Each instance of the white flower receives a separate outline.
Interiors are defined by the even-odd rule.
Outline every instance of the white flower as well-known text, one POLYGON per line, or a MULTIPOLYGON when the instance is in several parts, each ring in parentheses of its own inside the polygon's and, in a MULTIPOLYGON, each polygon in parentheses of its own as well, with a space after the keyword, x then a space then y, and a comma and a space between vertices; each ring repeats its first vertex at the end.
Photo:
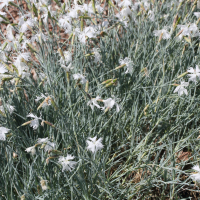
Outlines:
POLYGON ((15 107, 8 104, 5 105, 3 106, 4 105, 0 106, 0 110, 4 113, 5 113, 5 111, 4 107, 7 109, 10 114, 12 114, 15 109, 15 107))
MULTIPOLYGON (((42 6, 40 9, 40 11, 43 11, 43 15, 42 13, 41 18, 43 19, 44 23, 46 23, 47 25, 48 21, 48 11, 51 15, 52 16, 56 16, 56 11, 54 11, 53 12, 52 7, 50 4, 48 7, 44 6, 46 7, 42 6)), ((47 2, 49 1, 45 1, 47 2)), ((46 4, 48 3, 44 3, 46 4)))
POLYGON ((26 116, 29 117, 34 118, 34 120, 31 120, 30 127, 34 127, 33 128, 35 131, 39 126, 39 119, 40 119, 42 118, 38 117, 35 115, 31 113, 28 115, 26 116))
POLYGON ((15 38, 13 34, 13 30, 14 30, 12 26, 9 24, 8 25, 6 28, 6 35, 7 39, 11 41, 11 42, 15 40, 15 38))
POLYGON ((38 138, 37 143, 47 143, 49 141, 48 137, 46 138, 38 138))
POLYGON ((146 10, 150 8, 150 3, 148 3, 148 0, 144 0, 140 1, 142 2, 145 9, 146 10))
POLYGON ((7 60, 6 56, 4 51, 1 50, 2 47, 0 47, 0 59, 4 62, 8 61, 7 60))
POLYGON ((8 72, 8 71, 4 65, 0 63, 0 82, 2 78, 6 78, 13 77, 10 75, 6 74, 4 74, 8 72))
POLYGON ((51 142, 49 140, 45 146, 44 151, 45 149, 45 152, 55 149, 56 149, 56 143, 55 142, 51 142))
POLYGON ((0 15, 4 16, 8 13, 3 12, 0 11, 0 15))
POLYGON ((93 50, 95 57, 95 61, 94 59, 95 63, 102 61, 101 60, 101 56, 99 52, 99 49, 97 48, 93 48, 93 50))
POLYGON ((61 67, 67 71, 68 72, 72 69, 73 69, 72 63, 71 63, 67 66, 66 66, 62 64, 61 63, 61 67))
POLYGON ((75 80, 79 80, 81 81, 79 82, 83 84, 87 82, 87 81, 84 76, 78 73, 79 74, 74 74, 73 77, 75 80))
POLYGON ((126 57, 124 60, 122 59, 119 60, 120 65, 126 64, 125 65, 127 66, 125 66, 127 69, 125 73, 129 73, 132 74, 133 70, 133 63, 130 58, 126 57))
POLYGON ((114 105, 116 106, 116 110, 118 113, 120 109, 119 106, 115 101, 115 99, 109 98, 105 100, 102 100, 104 104, 104 107, 102 107, 103 111, 106 107, 107 108, 111 109, 114 105))
POLYGON ((77 28, 75 29, 75 33, 78 34, 78 37, 80 41, 81 42, 85 44, 86 42, 86 36, 89 38, 94 38, 101 33, 99 32, 101 31, 97 30, 97 27, 90 26, 88 27, 84 27, 86 28, 82 31, 81 32, 79 28, 77 28))
POLYGON ((42 33, 39 33, 35 34, 33 37, 32 35, 31 41, 33 42, 37 41, 37 42, 41 40, 46 41, 47 41, 48 38, 49 37, 42 33))
POLYGON ((102 13, 104 9, 104 8, 100 6, 101 5, 97 3, 96 2, 95 7, 98 13, 102 13))
POLYGON ((183 32, 177 37, 180 39, 184 38, 183 37, 183 36, 187 36, 194 37, 200 36, 200 34, 197 26, 194 22, 193 24, 184 25, 180 25, 176 26, 181 29, 180 30, 183 32))
POLYGON ((1 10, 4 6, 8 6, 8 3, 12 1, 15 1, 13 0, 0 0, 1 5, 0 3, 0 8, 1 10))
POLYGON ((37 102, 42 99, 47 97, 45 95, 41 93, 41 96, 36 96, 37 98, 36 97, 35 102, 37 102))
POLYGON ((20 32, 24 33, 28 30, 28 26, 31 27, 33 27, 35 22, 33 19, 28 19, 25 21, 23 21, 20 29, 20 32))
POLYGON ((75 168, 73 167, 78 163, 74 161, 70 161, 74 159, 74 156, 72 156, 68 154, 67 153, 67 157, 60 156, 58 162, 59 163, 61 164, 63 168, 62 171, 66 171, 65 170, 70 171, 75 168))
POLYGON ((132 12, 130 8, 128 7, 126 7, 121 10, 116 16, 116 17, 121 18, 121 21, 124 17, 124 19, 129 20, 129 16, 131 16, 132 12))
POLYGON ((190 34, 192 37, 195 37, 200 35, 199 32, 199 30, 196 24, 195 23, 191 23, 193 24, 190 24, 189 28, 190 34))
POLYGON ((161 37, 160 36, 162 33, 162 38, 165 39, 165 40, 170 38, 171 36, 171 34, 164 28, 160 30, 154 30, 154 32, 153 32, 155 36, 161 37))
POLYGON ((72 62, 72 53, 69 51, 65 51, 63 52, 65 59, 66 63, 72 62))
POLYGON ((43 190, 47 190, 48 189, 47 184, 48 181, 47 180, 43 180, 43 178, 40 182, 42 189, 43 190))
POLYGON ((84 31, 80 32, 78 32, 78 28, 75 29, 75 34, 78 34, 78 37, 81 43, 85 44, 86 42, 86 35, 84 31))
POLYGON ((26 148, 26 150, 24 150, 28 153, 31 153, 33 156, 36 152, 35 146, 31 146, 31 147, 26 148))
POLYGON ((92 13, 93 15, 94 13, 92 6, 92 3, 90 2, 89 4, 85 4, 85 2, 82 6, 82 8, 81 12, 83 13, 87 12, 87 13, 90 17, 92 13))
POLYGON ((128 7, 132 5, 132 1, 130 0, 124 0, 119 3, 118 4, 119 7, 128 7))
POLYGON ((48 150, 52 150, 56 148, 56 143, 52 142, 49 141, 48 137, 46 138, 38 138, 37 143, 45 144, 44 150, 46 151, 44 152, 50 151, 48 150))
POLYGON ((25 53, 20 53, 19 56, 19 58, 23 58, 24 60, 29 61, 30 57, 30 53, 28 52, 23 52, 25 53))
POLYGON ((198 19, 200 16, 200 12, 194 12, 194 14, 198 19))
POLYGON ((0 66, 0 74, 4 74, 4 73, 8 72, 8 71, 1 63, 0 66))
POLYGON ((188 82, 182 81, 181 80, 181 84, 175 88, 177 89, 174 90, 174 94, 176 92, 178 92, 179 97, 180 96, 185 93, 187 96, 188 94, 187 89, 183 88, 186 87, 190 84, 188 82))
POLYGON ((197 77, 200 78, 200 70, 198 66, 196 64, 196 70, 191 67, 186 71, 192 74, 188 74, 189 78, 190 76, 189 81, 192 81, 196 83, 198 81, 196 79, 197 77))
POLYGON ((71 17, 69 16, 64 16, 66 15, 62 16, 60 19, 59 17, 58 24, 63 28, 71 31, 72 28, 71 23, 71 17))
POLYGON ((10 129, 8 129, 4 127, 0 127, 0 140, 1 140, 5 141, 6 139, 6 135, 5 134, 9 132, 10 129))
POLYGON ((148 11, 148 16, 151 21, 154 21, 155 17, 155 15, 153 11, 151 10, 148 11))
POLYGON ((195 165, 192 169, 198 172, 199 173, 192 174, 191 177, 194 181, 200 182, 200 169, 198 165, 195 165))
POLYGON ((23 50, 27 49, 27 44, 31 42, 31 40, 26 38, 25 36, 22 36, 23 41, 21 43, 21 49, 23 50))
MULTIPOLYGON (((27 71, 29 69, 25 63, 21 61, 23 60, 21 59, 27 60, 25 61, 29 61, 30 57, 30 53, 26 52, 27 53, 21 53, 16 57, 15 58, 14 64, 17 68, 18 70, 18 74, 21 75, 27 75, 23 73, 25 73, 24 70, 27 71)), ((29 75, 31 74, 26 74, 29 75)))
MULTIPOLYGON (((7 14, 5 12, 1 12, 0 10, 0 15, 5 16, 7 14)), ((3 18, 0 17, 0 22, 3 21, 3 18)))
POLYGON ((139 9, 141 2, 135 2, 133 6, 132 5, 132 10, 135 11, 137 11, 139 9))
POLYGON ((41 96, 36 96, 37 98, 36 97, 35 102, 37 102, 42 99, 44 98, 45 100, 42 105, 42 107, 45 107, 51 105, 51 98, 50 97, 52 96, 47 94, 49 93, 45 93, 45 95, 41 93, 41 96), (48 96, 45 96, 46 95, 48 96))
POLYGON ((97 136, 96 136, 93 138, 89 137, 87 141, 86 139, 87 146, 88 144, 87 149, 93 153, 96 153, 97 151, 102 149, 103 147, 102 142, 102 138, 99 138, 97 141, 97 136))
POLYGON ((89 105, 90 106, 92 110, 94 110, 94 106, 98 107, 96 108, 102 108, 98 105, 97 100, 100 99, 100 96, 95 97, 97 98, 93 98, 89 101, 88 101, 87 105, 89 105))
POLYGON ((78 16, 78 10, 79 12, 82 8, 83 7, 77 4, 75 4, 73 8, 69 9, 68 16, 72 18, 78 18, 79 14, 78 16))

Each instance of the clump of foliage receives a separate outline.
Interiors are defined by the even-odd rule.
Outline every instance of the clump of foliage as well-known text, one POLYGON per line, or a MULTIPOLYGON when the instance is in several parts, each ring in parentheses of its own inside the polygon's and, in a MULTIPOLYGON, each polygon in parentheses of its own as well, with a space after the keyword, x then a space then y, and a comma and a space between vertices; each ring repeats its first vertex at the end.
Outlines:
POLYGON ((199 109, 200 90, 199 86, 200 70, 198 66, 200 62, 199 36, 200 2, 187 0, 177 1, 143 0, 139 1, 123 0, 100 0, 96 1, 76 0, 72 1, 46 0, 30 0, 23 1, 1 0, 0 9, 1 36, 0 59, 0 178, 0 194, 2 199, 12 200, 17 199, 111 199, 115 200, 126 199, 167 199, 198 198, 199 192, 200 171, 199 166, 199 109))

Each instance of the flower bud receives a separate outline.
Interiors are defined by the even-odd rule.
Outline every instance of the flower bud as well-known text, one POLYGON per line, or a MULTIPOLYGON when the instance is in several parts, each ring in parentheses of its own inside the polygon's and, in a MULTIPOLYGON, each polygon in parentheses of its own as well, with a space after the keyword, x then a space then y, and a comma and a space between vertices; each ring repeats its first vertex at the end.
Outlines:
POLYGON ((196 23, 197 26, 200 21, 200 16, 196 23))
POLYGON ((48 101, 52 99, 51 98, 49 95, 48 97, 44 99, 44 100, 39 106, 37 109, 38 110, 45 104, 43 103, 47 103, 48 105, 48 101))
POLYGON ((88 93, 89 85, 89 81, 87 81, 85 87, 85 92, 88 93))
POLYGON ((2 50, 4 50, 8 44, 6 41, 4 45, 3 44, 2 50))
POLYGON ((54 128, 56 127, 51 123, 47 121, 44 121, 44 123, 54 128))
POLYGON ((13 157, 14 159, 18 157, 18 156, 14 151, 13 153, 13 157))
POLYGON ((33 44, 27 43, 26 44, 32 52, 37 52, 37 50, 31 45, 33 44))
POLYGON ((81 31, 83 31, 84 24, 83 17, 81 17, 81 21, 80 25, 81 27, 81 31))
POLYGON ((178 76, 177 79, 181 78, 182 77, 183 77, 188 74, 188 72, 184 72, 184 73, 178 76))
POLYGON ((159 39, 158 43, 159 42, 162 40, 163 33, 161 33, 159 39))
POLYGON ((6 116, 0 109, 0 115, 2 115, 3 117, 7 117, 6 116))
POLYGON ((191 44, 191 38, 185 37, 182 38, 186 39, 184 40, 191 44))
POLYGON ((200 9, 200 0, 198 0, 197 3, 197 9, 200 9))
POLYGON ((46 159, 46 163, 49 164, 49 160, 52 159, 58 158, 60 156, 55 156, 57 155, 49 157, 46 159))
POLYGON ((64 60, 64 55, 62 49, 60 48, 59 47, 58 51, 64 60))
POLYGON ((95 4, 95 0, 92 0, 92 6, 94 13, 96 13, 95 4))
POLYGON ((42 189, 43 190, 47 190, 48 189, 47 186, 47 180, 43 180, 43 178, 40 182, 42 189))
POLYGON ((104 112, 104 113, 108 112, 109 108, 110 107, 107 107, 104 112))
POLYGON ((86 56, 84 57, 86 57, 96 54, 93 52, 89 54, 84 55, 86 56))
POLYGON ((21 125, 22 126, 24 126, 30 124, 32 120, 27 122, 26 122, 21 125))
MULTIPOLYGON (((50 97, 51 103, 56 111, 57 109, 58 111, 58 108, 55 103, 53 99, 51 98, 50 97)), ((48 101, 47 102, 48 104, 48 101)))
POLYGON ((107 84, 113 80, 111 79, 109 79, 105 81, 100 84, 107 84))
POLYGON ((108 87, 112 86, 116 83, 117 79, 113 79, 110 83, 106 84, 105 88, 106 87, 108 87))
POLYGON ((193 12, 197 5, 197 1, 199 0, 195 0, 193 4, 192 11, 193 12))
POLYGON ((58 155, 62 154, 62 152, 57 150, 52 149, 51 151, 50 149, 48 153, 52 153, 58 155))
POLYGON ((115 70, 122 68, 127 65, 125 64, 123 64, 115 68, 115 70))
POLYGON ((46 145, 46 143, 43 143, 41 147, 39 148, 43 149, 46 145))
POLYGON ((37 143, 36 145, 35 143, 35 147, 37 147, 43 144, 40 143, 37 143))
POLYGON ((182 30, 174 37, 178 37, 183 31, 183 28, 182 30))

